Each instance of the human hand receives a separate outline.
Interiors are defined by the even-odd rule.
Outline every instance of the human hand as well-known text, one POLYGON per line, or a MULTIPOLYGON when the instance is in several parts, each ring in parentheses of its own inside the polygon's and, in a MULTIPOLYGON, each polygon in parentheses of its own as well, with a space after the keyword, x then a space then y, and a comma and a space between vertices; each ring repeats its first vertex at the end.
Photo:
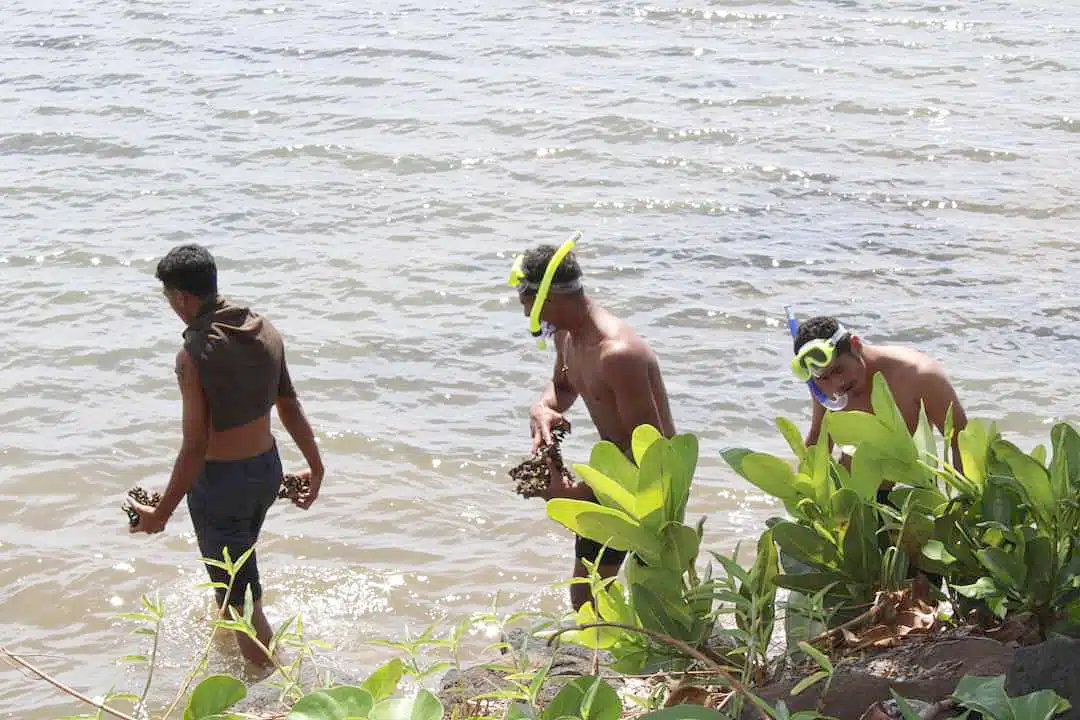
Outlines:
POLYGON ((298 507, 305 510, 309 509, 315 502, 319 494, 324 473, 324 470, 320 468, 316 472, 310 469, 306 469, 296 474, 300 481, 301 488, 306 484, 306 491, 297 496, 291 498, 292 502, 298 507))
POLYGON ((546 461, 549 479, 549 486, 539 495, 546 501, 559 498, 579 499, 580 489, 569 474, 552 458, 548 457, 546 461))
POLYGON ((553 429, 561 426, 569 430, 570 424, 561 413, 544 404, 539 404, 530 411, 530 422, 533 445, 532 450, 534 454, 542 447, 553 444, 554 440, 552 434, 553 429))
POLYGON ((135 525, 128 528, 130 533, 139 533, 156 534, 162 532, 165 528, 169 518, 157 507, 142 504, 129 497, 126 504, 138 515, 139 519, 135 525))

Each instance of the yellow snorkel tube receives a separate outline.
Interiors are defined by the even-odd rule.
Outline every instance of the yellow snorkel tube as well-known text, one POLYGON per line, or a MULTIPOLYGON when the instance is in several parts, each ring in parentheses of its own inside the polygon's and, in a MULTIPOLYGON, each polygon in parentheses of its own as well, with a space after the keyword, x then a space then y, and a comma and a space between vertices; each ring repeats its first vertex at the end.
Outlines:
MULTIPOLYGON (((536 290, 536 295, 530 316, 530 331, 533 336, 539 338, 537 344, 540 349, 546 349, 546 343, 541 334, 541 315, 543 306, 550 292, 554 276, 561 263, 574 248, 583 235, 582 231, 576 231, 569 239, 564 242, 554 254, 546 267, 545 272, 536 290)), ((513 264, 508 281, 510 286, 518 289, 519 293, 524 292, 527 288, 523 267, 524 255, 518 255, 513 264)))

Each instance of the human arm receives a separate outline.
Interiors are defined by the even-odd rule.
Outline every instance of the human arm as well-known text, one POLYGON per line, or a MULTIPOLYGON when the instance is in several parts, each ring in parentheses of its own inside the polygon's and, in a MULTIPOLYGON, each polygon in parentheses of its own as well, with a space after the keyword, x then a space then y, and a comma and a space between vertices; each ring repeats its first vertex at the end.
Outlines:
POLYGON ((553 428, 567 422, 563 415, 576 401, 578 394, 570 384, 565 367, 562 338, 556 338, 556 357, 552 379, 548 381, 542 396, 530 411, 530 426, 534 453, 542 446, 551 444, 553 440, 551 433, 553 428))
POLYGON ((178 505, 185 496, 204 467, 210 429, 208 408, 198 372, 187 350, 181 350, 176 357, 176 372, 182 400, 182 441, 168 485, 158 505, 151 507, 128 500, 131 507, 139 516, 139 521, 130 532, 158 533, 162 531, 178 505))
POLYGON ((294 498, 293 502, 302 509, 307 509, 317 500, 324 474, 324 467, 313 430, 293 387, 286 363, 283 358, 282 363, 282 374, 277 398, 275 403, 279 419, 286 430, 303 455, 309 469, 297 474, 309 481, 309 491, 301 497, 294 498))
POLYGON ((958 442, 959 434, 967 425, 967 417, 955 390, 942 369, 939 367, 926 373, 922 379, 922 400, 928 421, 943 434, 950 407, 952 408, 952 423, 953 435, 951 443, 952 465, 958 472, 963 473, 962 461, 958 442))

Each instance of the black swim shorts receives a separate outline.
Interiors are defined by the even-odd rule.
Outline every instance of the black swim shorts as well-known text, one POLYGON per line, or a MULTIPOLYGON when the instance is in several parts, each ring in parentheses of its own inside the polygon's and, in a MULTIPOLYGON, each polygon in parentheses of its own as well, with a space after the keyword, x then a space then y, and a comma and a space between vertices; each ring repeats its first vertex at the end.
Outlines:
POLYGON ((604 550, 602 544, 587 538, 579 536, 575 536, 575 558, 579 560, 585 558, 594 563, 603 549, 603 558, 601 564, 605 566, 612 565, 621 565, 626 557, 627 552, 614 549, 610 547, 604 550))
MULTIPOLYGON (((187 502, 202 558, 223 559, 223 549, 228 546, 230 558, 235 561, 256 543, 267 512, 276 499, 283 479, 282 465, 276 445, 268 451, 252 458, 235 461, 207 461, 202 472, 187 494, 187 502)), ((229 599, 229 605, 242 608, 247 588, 251 587, 253 599, 258 600, 263 595, 254 551, 237 574, 229 599)), ((223 569, 205 565, 212 582, 229 583, 228 575, 223 569)), ((226 591, 220 587, 216 591, 219 607, 225 599, 226 591)))

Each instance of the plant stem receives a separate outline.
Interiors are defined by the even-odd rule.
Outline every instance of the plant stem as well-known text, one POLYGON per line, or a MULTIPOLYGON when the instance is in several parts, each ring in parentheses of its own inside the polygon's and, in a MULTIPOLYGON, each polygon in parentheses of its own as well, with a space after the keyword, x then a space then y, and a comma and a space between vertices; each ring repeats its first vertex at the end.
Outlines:
MULTIPOLYGON (((183 698, 195 677, 209 656, 213 641, 218 629, 216 622, 211 625, 211 632, 197 663, 188 675, 185 681, 160 720, 168 720, 183 698)), ((218 609, 218 618, 224 616, 228 601, 234 586, 236 575, 235 569, 231 574, 222 604, 218 609)))
POLYGON ((855 618, 844 623, 836 627, 826 631, 809 641, 809 645, 815 645, 830 639, 834 636, 859 625, 873 618, 883 610, 887 603, 885 600, 887 593, 882 593, 880 599, 874 603, 870 609, 855 618))
POLYGON ((145 704, 151 687, 159 644, 162 622, 162 618, 158 617, 155 628, 153 644, 149 660, 149 666, 147 679, 139 702, 140 707, 145 708, 145 704))
POLYGON ((673 647, 703 663, 728 682, 733 689, 751 700, 763 720, 770 720, 769 716, 756 702, 763 702, 750 692, 748 688, 717 663, 698 649, 685 642, 664 634, 644 628, 617 623, 597 622, 571 627, 558 629, 548 640, 548 645, 552 644, 554 640, 566 632, 584 630, 604 627, 639 633, 653 640, 673 647))
POLYGON ((137 719, 93 700, 81 693, 65 685, 34 666, 19 656, 0 646, 0 654, 14 664, 32 673, 40 679, 45 681, 61 691, 116 718, 123 720, 135 720, 137 719))

